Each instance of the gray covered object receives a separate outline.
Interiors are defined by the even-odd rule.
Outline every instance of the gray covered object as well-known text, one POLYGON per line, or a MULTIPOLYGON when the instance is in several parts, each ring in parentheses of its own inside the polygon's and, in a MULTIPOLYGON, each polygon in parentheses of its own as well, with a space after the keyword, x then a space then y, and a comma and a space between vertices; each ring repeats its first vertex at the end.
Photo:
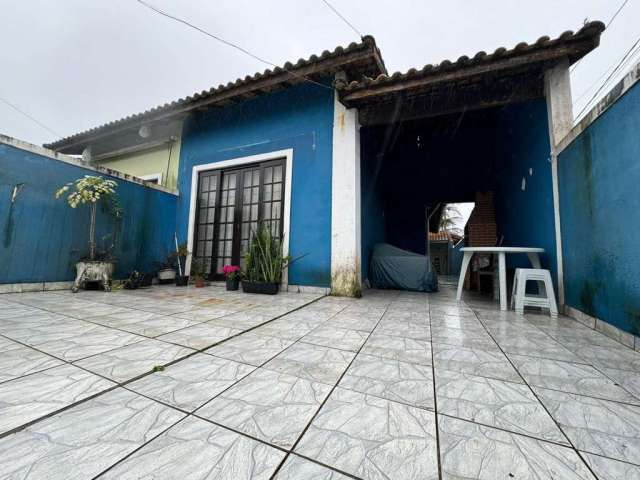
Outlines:
POLYGON ((373 288, 386 289, 396 289, 427 292, 438 292, 437 274, 430 266, 430 259, 426 256, 403 250, 388 244, 377 244, 374 248, 369 271, 369 280, 373 288))

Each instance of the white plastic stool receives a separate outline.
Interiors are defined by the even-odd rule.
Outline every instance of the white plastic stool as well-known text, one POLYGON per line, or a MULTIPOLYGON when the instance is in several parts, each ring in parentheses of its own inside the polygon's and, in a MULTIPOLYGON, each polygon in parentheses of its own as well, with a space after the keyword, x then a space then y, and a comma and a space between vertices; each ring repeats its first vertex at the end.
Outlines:
POLYGON ((556 318, 558 315, 558 311, 551 276, 549 270, 539 269, 518 268, 515 272, 511 303, 512 309, 515 305, 515 312, 523 315, 525 306, 531 306, 549 309, 551 317, 556 318), (545 287, 539 286, 540 295, 526 295, 526 282, 533 281, 541 282, 545 287))

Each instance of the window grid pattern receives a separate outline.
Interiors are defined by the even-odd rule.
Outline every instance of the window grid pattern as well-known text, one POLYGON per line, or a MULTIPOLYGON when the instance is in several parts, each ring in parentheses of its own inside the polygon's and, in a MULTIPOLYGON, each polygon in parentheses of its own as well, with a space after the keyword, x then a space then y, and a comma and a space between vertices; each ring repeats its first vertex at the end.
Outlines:
POLYGON ((195 251, 196 257, 203 259, 206 263, 209 271, 213 249, 217 202, 219 173, 208 173, 200 176, 199 181, 197 238, 195 251))
POLYGON ((273 235, 279 237, 281 236, 282 226, 283 194, 284 186, 284 169, 282 164, 265 166, 264 170, 262 208, 262 214, 260 220, 265 227, 270 228, 273 235))
POLYGON ((211 278, 221 279, 223 266, 229 264, 245 266, 244 257, 248 250, 253 233, 262 225, 270 229, 275 236, 282 240, 284 193, 284 183, 285 171, 284 164, 281 160, 252 165, 240 169, 208 171, 200 173, 198 181, 198 204, 196 228, 196 245, 193 254, 203 260, 211 278))
POLYGON ((218 229, 216 239, 216 246, 214 254, 214 258, 215 272, 220 274, 224 265, 232 264, 233 254, 235 216, 235 212, 237 200, 236 196, 237 188, 238 172, 222 173, 222 184, 220 194, 219 216, 217 225, 218 229))
POLYGON ((244 257, 247 253, 252 236, 258 227, 260 198, 260 174, 261 170, 259 167, 249 170, 245 170, 243 174, 243 187, 242 206, 240 234, 240 264, 241 268, 245 268, 245 262, 244 257))

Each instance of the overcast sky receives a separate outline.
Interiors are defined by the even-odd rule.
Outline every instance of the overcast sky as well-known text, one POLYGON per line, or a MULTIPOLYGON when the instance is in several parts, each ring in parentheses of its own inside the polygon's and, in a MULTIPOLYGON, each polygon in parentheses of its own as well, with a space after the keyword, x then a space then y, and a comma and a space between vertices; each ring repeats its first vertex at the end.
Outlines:
MULTIPOLYGON (((0 96, 36 118, 63 137, 264 69, 265 65, 184 26, 158 15, 133 0, 0 0, 3 21, 0 31, 0 96)), ((415 0, 332 0, 333 5, 363 33, 374 35, 390 73, 475 53, 481 50, 489 52, 500 46, 510 48, 522 41, 533 42, 542 35, 557 36, 567 29, 578 30, 586 18, 607 21, 624 0, 415 0)), ((358 36, 319 0, 146 0, 156 6, 235 43, 278 65, 358 40, 358 36)), ((574 100, 619 60, 640 34, 640 0, 630 0, 609 30, 603 34, 601 47, 584 59, 572 74, 574 100)), ((53 140, 57 137, 0 102, 0 133, 38 144, 53 140)), ((601 81, 577 103, 576 113, 595 91, 601 81)))

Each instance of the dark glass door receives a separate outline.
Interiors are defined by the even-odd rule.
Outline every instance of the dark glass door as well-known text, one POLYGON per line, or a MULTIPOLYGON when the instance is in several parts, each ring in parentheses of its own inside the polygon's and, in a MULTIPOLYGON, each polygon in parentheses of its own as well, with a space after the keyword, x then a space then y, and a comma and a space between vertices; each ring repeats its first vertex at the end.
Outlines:
POLYGON ((198 183, 198 201, 195 256, 204 259, 210 273, 209 278, 222 279, 222 267, 229 264, 244 266, 244 257, 248 250, 252 235, 261 224, 271 229, 274 234, 281 238, 283 225, 285 168, 282 159, 233 169, 217 170, 200 173, 198 183))

